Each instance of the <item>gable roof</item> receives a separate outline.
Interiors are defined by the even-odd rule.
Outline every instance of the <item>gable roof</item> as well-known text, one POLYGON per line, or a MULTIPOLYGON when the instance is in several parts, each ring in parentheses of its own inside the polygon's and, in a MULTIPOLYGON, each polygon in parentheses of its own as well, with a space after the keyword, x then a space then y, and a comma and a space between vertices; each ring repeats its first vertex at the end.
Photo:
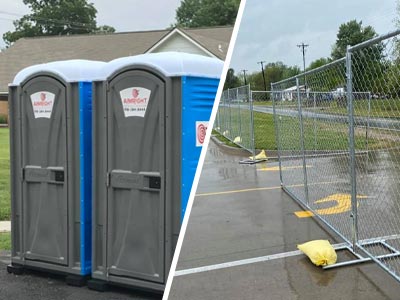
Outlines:
POLYGON ((6 92, 8 84, 21 69, 31 65, 60 60, 81 59, 108 61, 121 57, 142 54, 147 52, 161 42, 166 41, 164 38, 176 30, 188 37, 195 44, 199 44, 215 56, 221 59, 225 58, 233 27, 216 27, 192 29, 173 29, 131 32, 125 32, 109 34, 91 34, 26 38, 22 38, 15 42, 11 47, 0 53, 0 92, 6 92))
POLYGON ((232 32, 233 27, 213 27, 211 28, 193 28, 189 29, 181 28, 176 28, 171 31, 150 48, 147 52, 152 52, 168 41, 174 34, 179 34, 187 39, 202 50, 209 55, 211 55, 223 60, 225 59, 229 44, 232 32))

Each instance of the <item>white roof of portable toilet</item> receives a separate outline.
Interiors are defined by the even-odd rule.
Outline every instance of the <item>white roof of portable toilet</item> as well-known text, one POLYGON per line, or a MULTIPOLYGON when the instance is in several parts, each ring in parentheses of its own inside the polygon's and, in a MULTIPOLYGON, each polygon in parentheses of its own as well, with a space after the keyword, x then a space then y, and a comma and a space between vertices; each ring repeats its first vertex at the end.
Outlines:
POLYGON ((85 60, 66 60, 64 61, 59 61, 42 64, 35 65, 22 69, 15 77, 11 85, 18 85, 30 76, 40 72, 48 72, 57 75, 67 82, 90 81, 94 80, 92 78, 98 77, 98 73, 100 68, 104 67, 107 64, 104 62, 85 60))
POLYGON ((151 53, 134 56, 119 58, 111 61, 104 66, 100 72, 98 80, 104 80, 106 79, 115 72, 123 68, 136 65, 142 65, 152 67, 168 77, 193 76, 199 77, 220 78, 223 67, 223 61, 216 58, 207 57, 199 55, 177 52, 162 52, 160 53, 151 53))

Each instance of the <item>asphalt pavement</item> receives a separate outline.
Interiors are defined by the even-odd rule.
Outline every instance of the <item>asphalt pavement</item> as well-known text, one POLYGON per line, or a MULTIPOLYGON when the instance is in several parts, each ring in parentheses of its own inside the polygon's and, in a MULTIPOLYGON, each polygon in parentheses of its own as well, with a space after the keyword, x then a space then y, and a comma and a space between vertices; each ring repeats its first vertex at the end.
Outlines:
POLYGON ((8 274, 6 267, 10 260, 10 252, 0 250, 0 300, 107 300, 120 300, 124 299, 147 300, 161 299, 161 295, 159 295, 116 287, 111 287, 109 291, 104 292, 100 292, 89 290, 86 286, 82 287, 75 287, 67 285, 63 276, 50 275, 46 273, 29 271, 21 275, 8 274))
MULTIPOLYGON (((367 263, 327 270, 314 266, 305 255, 296 250, 297 244, 316 239, 328 239, 334 246, 343 241, 319 224, 312 218, 298 218, 294 213, 301 210, 297 203, 281 190, 276 160, 255 165, 243 165, 239 163, 247 153, 222 147, 211 140, 189 220, 169 299, 316 299, 399 299, 400 291, 400 283, 394 279, 374 263, 367 263)), ((353 257, 346 251, 338 251, 338 262, 347 261, 353 257)))

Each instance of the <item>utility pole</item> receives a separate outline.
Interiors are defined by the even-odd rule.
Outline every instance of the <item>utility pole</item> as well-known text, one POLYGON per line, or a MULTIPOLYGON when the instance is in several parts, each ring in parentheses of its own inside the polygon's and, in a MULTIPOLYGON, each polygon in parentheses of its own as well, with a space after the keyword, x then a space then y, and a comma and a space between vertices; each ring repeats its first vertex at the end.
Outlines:
POLYGON ((244 72, 243 73, 244 77, 244 85, 247 85, 246 74, 247 71, 249 71, 244 69, 240 71, 244 72))
POLYGON ((264 66, 263 64, 267 61, 260 61, 256 63, 261 65, 261 68, 262 74, 264 86, 264 90, 267 91, 265 77, 264 70, 264 66))
MULTIPOLYGON (((304 42, 301 43, 296 46, 302 49, 303 61, 303 71, 305 74, 306 69, 305 64, 305 52, 307 47, 309 47, 309 45, 308 44, 304 44, 304 42)), ((305 90, 307 90, 306 76, 304 75, 304 80, 305 90)))

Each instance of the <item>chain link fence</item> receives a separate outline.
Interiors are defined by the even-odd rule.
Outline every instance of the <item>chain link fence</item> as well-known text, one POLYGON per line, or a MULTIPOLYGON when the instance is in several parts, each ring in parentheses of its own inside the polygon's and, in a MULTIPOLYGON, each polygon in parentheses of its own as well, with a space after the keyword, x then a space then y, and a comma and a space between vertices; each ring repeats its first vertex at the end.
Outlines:
POLYGON ((272 99, 272 95, 271 91, 251 91, 251 98, 253 102, 254 118, 254 129, 255 151, 257 154, 264 150, 276 150, 275 141, 275 135, 273 129, 273 116, 272 99))
POLYGON ((222 94, 214 125, 214 129, 226 138, 248 151, 254 156, 254 142, 253 109, 251 97, 250 85, 240 87, 226 90, 222 94))
POLYGON ((272 84, 272 96, 282 187, 307 210, 297 216, 301 217, 314 215, 346 241, 346 247, 356 255, 357 260, 339 263, 335 266, 373 260, 400 281, 400 142, 400 30, 348 48, 345 58, 334 61, 324 66, 283 81, 272 84))

